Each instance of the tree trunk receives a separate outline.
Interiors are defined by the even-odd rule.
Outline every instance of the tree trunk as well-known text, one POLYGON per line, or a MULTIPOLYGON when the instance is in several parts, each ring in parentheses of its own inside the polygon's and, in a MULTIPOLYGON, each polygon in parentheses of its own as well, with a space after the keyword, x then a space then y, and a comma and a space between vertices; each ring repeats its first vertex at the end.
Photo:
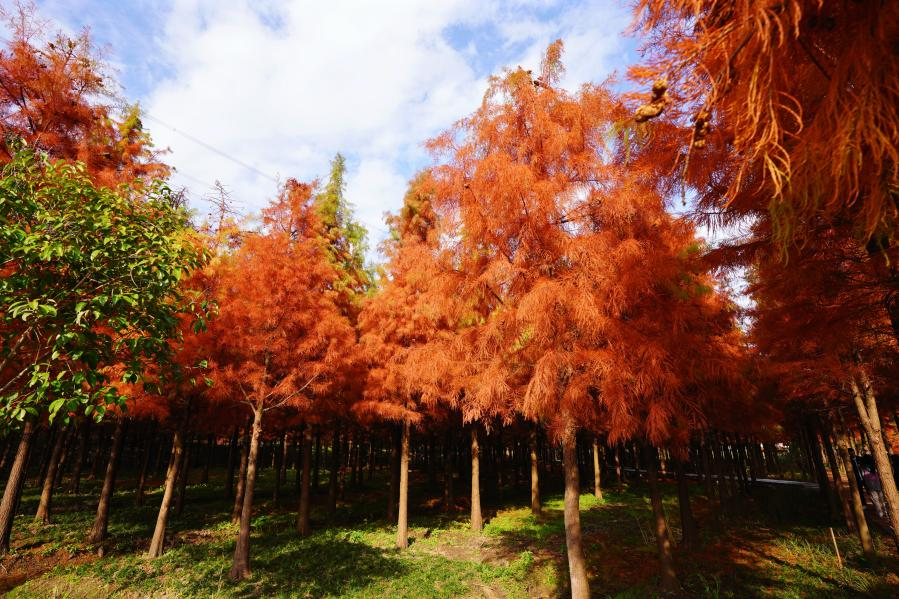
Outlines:
POLYGON ((72 494, 77 494, 80 490, 80 483, 83 466, 87 455, 89 438, 91 433, 91 419, 85 418, 79 428, 79 435, 76 459, 73 469, 72 477, 69 485, 68 492, 72 494))
POLYGON ((579 507, 580 485, 578 475, 576 433, 571 425, 562 440, 563 465, 565 482, 564 499, 564 518, 566 545, 572 599, 589 599, 590 593, 583 547, 579 507))
POLYGON ((454 500, 453 477, 454 472, 453 467, 453 435, 452 431, 448 429, 445 436, 444 451, 444 496, 443 501, 444 509, 448 511, 453 509, 454 505, 454 500))
POLYGON ((397 517, 397 506, 400 471, 401 434, 399 429, 391 430, 390 466, 389 491, 388 504, 387 506, 388 520, 393 522, 397 517))
POLYGON ((0 504, 0 557, 8 554, 10 550, 10 541, 12 528, 18 496, 25 477, 25 470, 34 434, 35 426, 31 419, 26 419, 22 433, 0 504))
POLYGON ((623 477, 621 459, 621 447, 620 443, 616 445, 614 454, 615 470, 617 487, 620 489, 623 484, 623 477))
POLYGON ((156 426, 152 424, 147 433, 144 445, 141 461, 141 466, 136 493, 136 506, 142 506, 144 502, 145 490, 150 461, 150 457, 152 450, 152 446, 156 433, 156 426))
POLYGON ((644 448, 645 459, 647 471, 647 479, 650 487, 651 501, 655 525, 655 532, 661 568, 660 586, 663 592, 669 593, 676 592, 679 586, 674 568, 672 551, 669 533, 663 509, 661 494, 658 479, 655 449, 647 444, 644 448))
POLYGON ((603 498, 601 487, 601 471, 600 464, 599 447, 597 439, 594 436, 592 444, 594 477, 594 494, 597 499, 602 500, 603 498))
POLYGON ((231 517, 232 524, 238 524, 240 519, 244 502, 244 496, 246 485, 246 476, 248 464, 250 445, 250 428, 249 425, 241 441, 241 448, 240 463, 238 471, 238 477, 231 517))
POLYGON ((275 506, 280 505, 282 481, 282 472, 285 462, 285 449, 287 446, 285 438, 286 434, 282 433, 279 437, 278 445, 274 449, 274 457, 275 461, 274 474, 274 487, 272 500, 275 506))
POLYGON ((101 424, 99 429, 94 450, 91 455, 91 466, 88 478, 89 481, 93 481, 97 478, 101 457, 104 452, 104 447, 106 438, 101 424))
POLYGON ((820 418, 818 420, 818 427, 830 469, 834 485, 838 495, 844 516, 845 523, 850 532, 855 532, 855 519, 852 511, 848 488, 842 477, 833 445, 830 439, 830 432, 826 430, 820 418))
POLYGON ((541 512, 541 503, 539 481, 539 469, 537 445, 537 424, 534 423, 529 432, 530 475, 531 507, 531 511, 533 515, 539 515, 541 512))
POLYGON ((35 517, 35 521, 48 525, 51 521, 51 505, 54 486, 62 452, 66 440, 68 436, 68 429, 64 428, 64 424, 60 422, 60 427, 54 443, 50 457, 47 472, 44 479, 39 503, 35 517))
POLYGON ((842 427, 834 427, 838 452, 847 476, 847 482, 853 515, 855 520, 855 528, 864 552, 868 556, 872 556, 874 552, 874 544, 867 523, 860 491, 853 469, 849 451, 847 436, 842 427))
POLYGON ((339 487, 339 476, 341 468, 341 461, 340 440, 341 436, 340 425, 336 424, 332 439, 332 447, 330 465, 330 471, 327 509, 329 514, 334 514, 336 511, 339 487))
POLYGON ((400 461, 399 500, 397 535, 396 546, 402 550, 408 547, 408 494, 409 462, 410 426, 409 421, 404 421, 402 425, 402 431, 400 461))
MULTIPOLYGON (((119 458, 125 432, 126 420, 123 415, 118 415, 111 443, 111 448, 94 524, 88 536, 87 543, 98 544, 105 542, 107 535, 109 511, 114 490, 119 458)), ((103 551, 101 546, 101 556, 103 551)))
POLYGON ((375 451, 374 440, 370 435, 368 445, 368 452, 367 475, 367 481, 370 482, 372 481, 375 465, 375 451))
POLYGON ((479 457, 478 423, 473 423, 471 427, 471 506, 470 517, 471 529, 476 532, 482 531, 483 527, 483 522, 481 509, 480 486, 479 457))
POLYGON ((281 450, 282 448, 281 462, 279 474, 279 479, 282 485, 287 482, 287 473, 290 460, 290 445, 288 442, 288 436, 285 432, 282 437, 281 450))
POLYGON ((217 440, 214 435, 210 434, 207 438, 207 448, 206 457, 201 477, 201 484, 208 484, 211 465, 214 460, 215 451, 217 440))
POLYGON ((302 536, 307 536, 310 532, 310 493, 312 454, 312 427, 307 424, 303 429, 302 454, 302 468, 300 494, 297 524, 297 531, 302 536))
POLYGON ((319 479, 321 456, 321 436, 319 431, 316 431, 315 436, 315 449, 312 484, 312 490, 314 493, 318 493, 319 483, 319 479))
POLYGON ((819 494, 828 507, 828 512, 832 517, 836 512, 836 506, 833 495, 831 492, 826 469, 822 458, 822 454, 818 440, 818 436, 813 422, 810 416, 806 416, 804 426, 808 449, 814 468, 815 475, 819 486, 819 494))
POLYGON ((229 443, 229 449, 226 478, 226 498, 231 499, 234 494, 234 476, 235 464, 237 460, 237 456, 239 432, 239 428, 235 427, 229 443))
POLYGON ((853 376, 850 380, 853 398, 862 425, 872 448, 872 452, 881 483, 882 491, 885 501, 894 541, 899 548, 899 497, 889 457, 881 433, 881 424, 878 412, 876 400, 871 382, 865 372, 861 370, 859 374, 861 385, 861 391, 853 376))
POLYGON ((173 496, 184 449, 183 442, 186 418, 182 417, 182 422, 175 431, 173 436, 171 456, 166 474, 163 496, 161 502, 154 531, 148 551, 147 557, 154 558, 160 557, 163 553, 164 549, 165 535, 170 508, 171 500, 173 496))
POLYGON ((687 548, 695 548, 698 544, 698 534, 696 522, 691 508, 688 485, 686 477, 684 464, 682 460, 678 458, 675 463, 679 507, 680 511, 682 534, 681 545, 687 548))
POLYGON ((262 431, 263 404, 261 400, 255 405, 251 436, 249 440, 249 446, 243 496, 243 503, 240 515, 238 536, 235 548, 230 576, 235 581, 243 580, 250 576, 249 553, 250 529, 259 445, 260 436, 262 431))
POLYGON ((187 439, 182 459, 182 465, 179 472, 178 487, 178 494, 176 499, 175 512, 175 516, 181 516, 183 512, 184 503, 186 492, 186 487, 189 479, 191 450, 193 442, 192 434, 187 439))

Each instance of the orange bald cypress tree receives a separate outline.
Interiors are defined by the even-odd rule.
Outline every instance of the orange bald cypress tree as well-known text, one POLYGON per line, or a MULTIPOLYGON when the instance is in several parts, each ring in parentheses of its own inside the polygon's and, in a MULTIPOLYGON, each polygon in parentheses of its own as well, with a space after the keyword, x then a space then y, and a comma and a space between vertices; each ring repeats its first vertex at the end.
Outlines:
MULTIPOLYGON (((654 444, 685 446, 690 432, 704 426, 703 406, 716 395, 710 389, 727 385, 738 345, 732 306, 714 288, 690 224, 670 217, 642 171, 614 158, 621 149, 618 123, 625 117, 624 107, 606 88, 586 85, 575 96, 555 87, 562 71, 560 41, 548 48, 538 79, 520 68, 493 79, 480 109, 430 145, 443 162, 433 168, 435 208, 445 228, 446 266, 440 280, 461 324, 457 336, 430 342, 420 355, 453 365, 457 399, 468 419, 496 416, 509 420, 516 413, 547 423, 550 433, 564 447, 566 540, 572 593, 576 598, 589 596, 578 511, 579 488, 575 438, 580 427, 606 431, 612 441, 638 436, 654 444)), ((669 549, 659 552, 665 563, 663 582, 668 589, 675 585, 669 549)), ((443 379, 449 367, 436 367, 443 379)), ((656 517, 663 519, 659 502, 656 517)))
POLYGON ((370 414, 384 420, 397 422, 402 428, 400 467, 397 547, 408 547, 408 473, 410 427, 419 423, 434 405, 424 400, 414 363, 409 362, 410 353, 431 340, 437 332, 448 328, 439 307, 433 303, 432 281, 436 271, 437 247, 436 216, 431 205, 431 182, 427 173, 422 173, 411 182, 399 214, 388 217, 393 237, 384 244, 384 250, 389 259, 379 291, 367 302, 360 315, 361 344, 369 367, 364 397, 355 407, 358 412, 370 414))
POLYGON ((249 539, 259 443, 264 430, 264 413, 292 404, 302 405, 324 396, 339 384, 343 364, 352 353, 354 332, 339 310, 332 287, 336 275, 316 237, 314 218, 311 209, 311 187, 290 180, 278 200, 264 214, 264 232, 246 235, 240 248, 220 266, 218 296, 219 314, 208 330, 213 339, 213 390, 246 406, 252 420, 246 476, 238 536, 230 577, 240 580, 250 575, 249 539))

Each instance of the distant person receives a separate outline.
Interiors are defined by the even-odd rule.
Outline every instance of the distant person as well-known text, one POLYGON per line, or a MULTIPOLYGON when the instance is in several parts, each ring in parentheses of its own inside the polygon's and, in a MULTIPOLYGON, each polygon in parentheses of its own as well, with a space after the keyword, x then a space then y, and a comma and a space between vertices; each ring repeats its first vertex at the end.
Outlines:
POLYGON ((863 470, 862 476, 866 490, 870 497, 876 513, 879 518, 883 518, 885 513, 884 506, 884 500, 881 482, 879 477, 873 467, 865 463, 863 470))

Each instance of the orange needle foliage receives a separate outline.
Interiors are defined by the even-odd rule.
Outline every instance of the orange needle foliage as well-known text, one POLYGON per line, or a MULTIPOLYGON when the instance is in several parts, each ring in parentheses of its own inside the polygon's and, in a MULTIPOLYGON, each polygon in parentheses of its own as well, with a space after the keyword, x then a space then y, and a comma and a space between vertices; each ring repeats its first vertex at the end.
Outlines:
POLYGON ((670 163, 685 161, 684 153, 692 153, 686 177, 699 188, 701 207, 715 212, 724 208, 739 214, 769 211, 778 242, 807 238, 806 218, 816 214, 843 221, 866 241, 871 235, 893 238, 899 215, 896 204, 899 181, 899 129, 899 71, 895 43, 899 28, 899 4, 892 2, 853 2, 810 0, 783 2, 776 0, 641 0, 637 6, 638 23, 646 37, 647 60, 630 73, 643 82, 665 78, 672 101, 666 110, 667 118, 681 126, 680 133, 657 141, 668 146, 670 163))
POLYGON ((441 322, 440 306, 433 303, 436 298, 430 291, 436 270, 436 216, 431 205, 429 176, 423 173, 411 183, 399 215, 389 217, 393 238, 385 243, 384 249, 390 261, 385 270, 383 283, 378 293, 367 302, 359 318, 362 349, 369 364, 363 400, 355 407, 360 414, 366 413, 390 420, 418 422, 422 417, 417 404, 421 396, 418 373, 408 361, 411 350, 426 344, 441 328, 446 329, 448 325, 441 322))
POLYGON ((448 236, 458 298, 465 298, 471 311, 453 348, 439 347, 465 363, 461 381, 466 409, 471 415, 523 413, 527 417, 547 420, 560 435, 575 422, 608 429, 612 442, 643 433, 654 443, 665 443, 676 433, 679 443, 703 419, 696 392, 686 393, 689 384, 727 378, 739 349, 731 306, 715 293, 699 259, 699 248, 690 225, 666 215, 661 198, 641 182, 640 174, 609 159, 616 149, 615 125, 625 115, 623 106, 603 87, 586 86, 574 97, 552 86, 561 71, 559 42, 549 48, 541 77, 536 82, 522 69, 493 79, 482 107, 453 130, 431 142, 432 149, 448 161, 434 169, 435 205, 444 221, 458 226, 448 236))
MULTIPOLYGON (((21 137, 34 147, 47 152, 54 157, 82 161, 97 183, 110 186, 140 178, 166 178, 169 168, 158 162, 149 134, 143 129, 137 106, 128 107, 120 117, 114 114, 114 88, 109 85, 105 65, 95 49, 87 32, 71 38, 59 33, 51 41, 40 45, 36 42, 50 25, 35 18, 33 7, 20 7, 10 12, 0 10, 0 15, 8 21, 11 37, 0 54, 0 125, 5 136, 11 134, 21 137)), ((9 148, 3 146, 4 162, 9 156, 9 148)))

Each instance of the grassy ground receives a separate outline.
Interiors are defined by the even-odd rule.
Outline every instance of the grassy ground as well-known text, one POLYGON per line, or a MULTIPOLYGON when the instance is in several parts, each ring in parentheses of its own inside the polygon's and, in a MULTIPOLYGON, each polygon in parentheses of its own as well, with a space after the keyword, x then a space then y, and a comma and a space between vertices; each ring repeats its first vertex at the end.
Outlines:
MULTIPOLYGON (((314 534, 301 540, 294 532, 294 497, 288 493, 282 509, 270 504, 271 479, 266 471, 259 484, 251 545, 252 579, 236 585, 227 579, 236 532, 229 522, 230 505, 223 497, 221 481, 189 487, 184 515, 172 519, 169 548, 162 558, 151 561, 142 557, 152 531, 160 495, 156 489, 142 508, 135 507, 132 493, 125 491, 115 496, 110 525, 111 542, 103 559, 82 541, 93 519, 95 489, 88 487, 84 496, 58 495, 52 525, 40 526, 24 515, 17 518, 13 541, 14 551, 0 566, 0 591, 8 590, 10 597, 388 597, 554 597, 567 595, 561 495, 548 493, 542 516, 532 517, 524 496, 493 494, 487 506, 488 522, 482 535, 469 533, 462 498, 457 511, 443 514, 436 500, 440 490, 417 478, 411 498, 411 547, 405 551, 394 549, 394 528, 383 519, 385 498, 380 483, 347 495, 335 515, 325 515, 322 496, 313 511, 314 534)), ((884 555, 872 564, 863 561, 853 537, 835 528, 845 564, 839 569, 825 520, 807 509, 817 498, 788 490, 757 491, 753 500, 731 507, 720 517, 709 510, 697 486, 694 504, 702 526, 703 546, 695 552, 678 552, 678 568, 684 597, 899 597, 899 560, 890 548, 880 543, 884 555)), ((587 494, 581 496, 582 521, 592 589, 595 597, 653 597, 657 567, 646 488, 639 485, 607 492, 602 502, 587 494)), ((672 488, 666 488, 665 506, 675 537, 679 534, 678 512, 672 488)), ((22 512, 33 515, 37 492, 29 489, 23 498, 22 512)))

